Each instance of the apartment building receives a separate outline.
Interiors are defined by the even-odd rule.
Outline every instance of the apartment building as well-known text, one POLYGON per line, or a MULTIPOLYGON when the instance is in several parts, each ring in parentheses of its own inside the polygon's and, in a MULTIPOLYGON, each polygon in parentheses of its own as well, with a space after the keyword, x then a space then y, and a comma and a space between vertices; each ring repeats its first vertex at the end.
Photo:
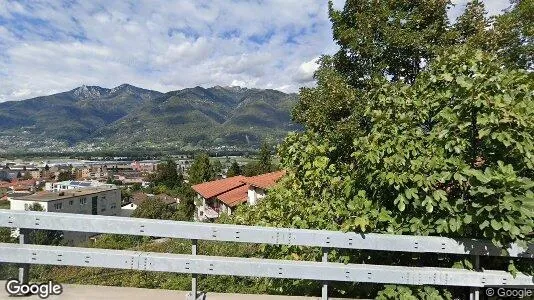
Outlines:
MULTIPOLYGON (((29 210, 34 203, 40 204, 44 211, 50 212, 69 213, 98 215, 119 216, 121 207, 121 193, 118 188, 105 185, 80 189, 65 190, 56 192, 50 191, 46 191, 24 196, 10 198, 10 210, 29 210)), ((95 234, 88 233, 70 232, 64 231, 64 238, 67 243, 72 244, 83 241, 95 234)))
POLYGON ((112 188, 116 186, 112 184, 106 184, 95 180, 89 181, 72 181, 68 181, 54 182, 49 182, 45 183, 45 191, 58 192, 68 190, 81 189, 97 187, 107 187, 112 188))

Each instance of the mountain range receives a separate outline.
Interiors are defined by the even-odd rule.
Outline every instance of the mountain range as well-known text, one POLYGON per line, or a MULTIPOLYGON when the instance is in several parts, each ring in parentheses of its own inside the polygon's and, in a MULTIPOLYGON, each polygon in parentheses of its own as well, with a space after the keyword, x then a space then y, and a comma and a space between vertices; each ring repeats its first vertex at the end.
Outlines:
POLYGON ((291 122, 290 112, 297 100, 297 95, 284 93, 276 90, 217 86, 209 88, 197 87, 163 93, 124 84, 111 89, 94 86, 82 86, 66 92, 19 101, 0 102, 0 148, 5 152, 14 150, 23 151, 54 151, 68 149, 87 151, 97 149, 120 149, 126 147, 142 149, 152 148, 181 149, 187 150, 218 147, 255 148, 261 140, 280 141, 289 131, 298 130, 298 126, 291 122))

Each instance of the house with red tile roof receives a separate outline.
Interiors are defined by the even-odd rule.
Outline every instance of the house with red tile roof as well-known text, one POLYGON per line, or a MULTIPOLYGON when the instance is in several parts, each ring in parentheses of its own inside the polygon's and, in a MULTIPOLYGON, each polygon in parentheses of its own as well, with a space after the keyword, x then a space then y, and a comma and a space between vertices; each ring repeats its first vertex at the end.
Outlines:
POLYGON ((262 198, 266 195, 268 189, 276 184, 277 181, 285 175, 285 170, 279 171, 259 175, 257 176, 247 177, 242 181, 248 185, 247 200, 250 205, 254 205, 262 198))
POLYGON ((198 194, 198 200, 195 219, 201 221, 212 220, 224 213, 231 214, 238 204, 247 203, 251 205, 256 205, 257 201, 265 196, 267 189, 273 186, 285 174, 284 170, 251 177, 238 176, 197 184, 192 187, 198 194))
POLYGON ((21 180, 15 179, 10 182, 0 182, 0 189, 5 189, 10 190, 14 192, 19 191, 29 191, 34 192, 39 182, 34 179, 25 180, 21 180))

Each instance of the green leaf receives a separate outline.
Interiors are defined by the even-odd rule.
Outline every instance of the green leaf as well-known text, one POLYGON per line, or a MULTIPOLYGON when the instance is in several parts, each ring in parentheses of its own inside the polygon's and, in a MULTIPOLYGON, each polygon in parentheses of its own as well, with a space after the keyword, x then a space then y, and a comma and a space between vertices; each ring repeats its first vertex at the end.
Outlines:
POLYGON ((398 208, 401 212, 405 210, 405 205, 404 201, 400 201, 398 204, 398 208))
POLYGON ((472 221, 472 216, 470 215, 465 215, 464 219, 464 223, 466 224, 470 224, 472 221))
POLYGON ((456 81, 460 86, 464 88, 469 89, 472 87, 472 83, 468 81, 468 79, 464 76, 463 75, 461 76, 456 77, 456 81))
POLYGON ((479 227, 481 230, 487 227, 488 227, 490 222, 487 220, 486 220, 480 224, 479 227))
POLYGON ((495 230, 500 230, 502 227, 500 222, 496 220, 491 220, 491 227, 495 230))

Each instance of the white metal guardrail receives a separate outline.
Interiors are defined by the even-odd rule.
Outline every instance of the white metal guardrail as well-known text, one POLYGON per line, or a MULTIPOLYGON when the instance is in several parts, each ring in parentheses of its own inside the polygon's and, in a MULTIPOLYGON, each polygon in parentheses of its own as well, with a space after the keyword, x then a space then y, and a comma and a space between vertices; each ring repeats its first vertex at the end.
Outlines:
MULTIPOLYGON (((405 236, 382 234, 362 234, 350 232, 346 233, 334 231, 260 227, 173 221, 58 213, 0 210, 0 227, 21 228, 20 244, 0 244, 0 262, 21 263, 19 278, 26 281, 28 264, 66 265, 186 273, 193 274, 192 294, 196 295, 196 274, 246 276, 316 280, 323 281, 323 299, 327 299, 327 281, 336 281, 386 283, 395 284, 482 287, 486 285, 534 285, 533 276, 519 275, 515 278, 505 271, 473 271, 443 268, 330 263, 326 261, 329 248, 335 248, 422 253, 440 253, 469 255, 473 257, 477 269, 479 256, 506 256, 534 259, 534 244, 525 249, 512 244, 506 253, 486 241, 465 239, 459 240, 439 237, 405 236), (40 229, 180 238, 192 240, 192 255, 185 255, 97 249, 26 245, 25 229, 40 229), (323 247, 323 262, 314 262, 206 256, 196 255, 197 240, 207 240, 323 247)), ((471 296, 476 300, 479 295, 479 291, 474 289, 471 296)))
POLYGON ((507 254, 490 242, 470 239, 457 240, 443 237, 392 235, 393 234, 365 234, 350 232, 248 226, 146 219, 106 216, 43 212, 0 210, 0 227, 24 228, 121 234, 204 240, 303 246, 350 249, 410 252, 421 253, 435 253, 490 256, 501 256, 534 258, 534 245, 530 245, 529 249, 524 249, 515 244, 510 246, 507 254))

